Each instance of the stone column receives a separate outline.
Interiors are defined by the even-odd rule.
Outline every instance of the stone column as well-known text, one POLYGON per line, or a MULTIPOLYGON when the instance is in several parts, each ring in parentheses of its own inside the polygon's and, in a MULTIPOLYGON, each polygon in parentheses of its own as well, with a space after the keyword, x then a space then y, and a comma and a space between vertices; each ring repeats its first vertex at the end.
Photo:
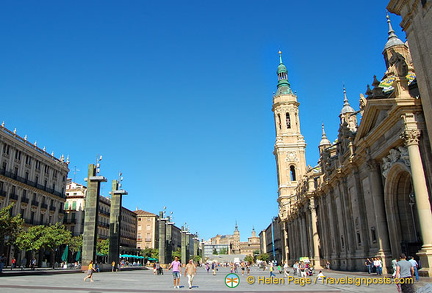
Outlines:
POLYGON ((95 261, 96 255, 96 248, 98 229, 97 230, 98 220, 100 183, 107 181, 105 177, 101 176, 97 176, 96 167, 94 164, 89 164, 88 168, 88 172, 87 183, 88 183, 87 190, 85 197, 85 209, 84 226, 83 235, 82 266, 82 270, 86 270, 90 261, 95 261))
POLYGON ((403 134, 408 150, 412 175, 412 178, 418 215, 420 224, 420 230, 423 244, 421 250, 417 253, 420 257, 422 265, 424 271, 427 271, 430 277, 432 274, 432 219, 431 206, 428 193, 424 171, 419 148, 419 144, 420 130, 406 130, 403 134))
POLYGON ((317 269, 322 269, 322 268, 320 260, 319 247, 319 238, 317 226, 317 219, 315 202, 314 197, 311 197, 310 200, 309 206, 311 214, 312 243, 313 251, 313 260, 314 268, 317 269))
POLYGON ((164 212, 160 212, 159 215, 159 263, 162 264, 167 264, 168 259, 166 257, 166 224, 167 220, 165 217, 164 212))
POLYGON ((121 218, 122 200, 122 196, 127 194, 127 192, 123 190, 119 190, 119 180, 113 180, 112 183, 111 200, 110 213, 109 236, 109 253, 108 255, 109 263, 115 262, 117 265, 119 262, 120 248, 121 226, 121 218))
POLYGON ((381 175, 380 170, 378 164, 372 159, 368 161, 369 172, 370 171, 369 177, 371 189, 371 196, 373 200, 373 205, 375 217, 376 225, 376 232, 378 244, 378 249, 377 256, 381 257, 383 261, 383 274, 387 274, 387 267, 391 267, 389 263, 391 257, 390 250, 390 246, 386 215, 384 204, 383 193, 383 188, 381 182, 381 175))
POLYGON ((187 238, 186 240, 187 235, 187 231, 185 231, 184 227, 182 227, 181 236, 181 263, 183 264, 187 264, 187 238))
POLYGON ((173 243, 172 228, 174 224, 174 222, 171 222, 171 217, 168 217, 168 220, 166 224, 166 250, 165 248, 166 254, 166 258, 168 262, 174 261, 173 260, 172 254, 173 250, 173 243))

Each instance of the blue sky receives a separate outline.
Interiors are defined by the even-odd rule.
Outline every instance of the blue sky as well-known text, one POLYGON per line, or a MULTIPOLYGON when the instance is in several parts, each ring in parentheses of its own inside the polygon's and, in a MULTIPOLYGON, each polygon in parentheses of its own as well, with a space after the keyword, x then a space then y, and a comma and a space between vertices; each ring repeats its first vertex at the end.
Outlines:
MULTIPOLYGON (((138 208, 157 214, 165 205, 179 227, 186 221, 191 230, 206 239, 218 234, 231 234, 237 220, 242 240, 246 240, 253 227, 258 232, 266 227, 277 213, 277 186, 275 160, 273 155, 274 125, 271 107, 277 80, 278 51, 283 50, 283 60, 289 71, 289 79, 300 103, 301 130, 307 141, 307 163, 314 166, 318 159, 317 146, 321 138, 321 123, 324 123, 330 140, 337 138, 338 116, 343 104, 342 84, 345 84, 351 106, 358 110, 359 93, 363 93, 375 74, 381 78, 386 68, 381 53, 387 38, 386 7, 388 0, 346 1, 218 1, 3 1, 0 5, 0 79, 1 119, 11 131, 16 128, 18 133, 58 156, 70 155, 70 177, 83 184, 88 164, 94 163, 98 154, 103 156, 100 173, 110 180, 116 179, 119 171, 123 172, 123 187, 130 193, 124 199, 124 206, 132 210, 138 208)), ((391 15, 393 26, 401 39, 406 40, 399 27, 400 17, 391 15)), ((102 187, 102 194, 107 196, 112 184, 106 182, 102 187)))

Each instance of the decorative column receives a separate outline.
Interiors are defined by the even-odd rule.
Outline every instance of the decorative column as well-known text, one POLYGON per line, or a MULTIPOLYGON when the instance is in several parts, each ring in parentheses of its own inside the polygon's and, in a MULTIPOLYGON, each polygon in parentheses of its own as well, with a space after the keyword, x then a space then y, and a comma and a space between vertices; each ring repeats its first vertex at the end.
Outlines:
POLYGON ((183 264, 187 264, 188 260, 187 259, 187 238, 187 232, 185 226, 182 226, 181 237, 181 263, 183 264))
POLYGON ((317 269, 322 269, 321 262, 320 263, 319 244, 319 237, 317 227, 317 219, 315 202, 314 197, 311 197, 310 200, 309 206, 311 214, 312 241, 313 247, 314 268, 317 269))
POLYGON ((88 184, 85 199, 85 209, 84 226, 83 235, 82 266, 82 270, 86 270, 90 261, 95 261, 96 255, 97 232, 99 204, 100 183, 108 181, 105 177, 101 176, 97 176, 99 169, 99 164, 89 164, 88 169, 88 176, 86 180, 88 184))
POLYGON ((378 164, 374 160, 370 159, 367 163, 370 173, 369 177, 371 189, 371 196, 373 201, 375 218, 376 224, 376 230, 378 245, 378 249, 377 256, 381 257, 383 261, 383 274, 387 274, 387 268, 391 257, 390 250, 390 246, 385 209, 384 206, 383 192, 382 185, 380 180, 381 176, 380 170, 378 164))
POLYGON ((120 177, 120 180, 113 180, 112 183, 111 200, 110 213, 109 236, 109 254, 108 252, 109 259, 109 263, 115 262, 117 265, 119 262, 120 248, 121 226, 121 218, 122 200, 122 196, 129 194, 124 190, 120 190, 122 177, 120 177))
POLYGON ((166 249, 166 224, 167 220, 165 217, 165 213, 161 211, 159 214, 159 263, 162 264, 167 264, 166 249))
POLYGON ((417 209, 420 225, 420 230, 423 243, 422 248, 417 254, 420 258, 423 267, 422 271, 427 271, 430 277, 432 274, 432 219, 431 206, 428 193, 423 166, 420 153, 419 146, 420 131, 415 129, 413 130, 406 130, 402 135, 405 141, 408 151, 410 162, 415 198, 417 205, 417 209))

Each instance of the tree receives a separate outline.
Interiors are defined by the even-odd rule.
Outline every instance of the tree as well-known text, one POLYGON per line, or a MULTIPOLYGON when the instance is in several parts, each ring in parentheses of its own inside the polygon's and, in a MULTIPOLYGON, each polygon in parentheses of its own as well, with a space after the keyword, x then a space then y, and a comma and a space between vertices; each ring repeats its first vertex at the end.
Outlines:
POLYGON ((179 247, 174 251, 172 252, 172 256, 173 258, 177 256, 180 260, 181 258, 181 250, 179 247))
POLYGON ((199 263, 201 259, 201 256, 196 255, 194 256, 193 257, 194 262, 199 263))
POLYGON ((141 251, 141 255, 148 258, 152 258, 159 259, 159 250, 154 248, 146 248, 142 250, 141 251))
POLYGON ((96 249, 97 253, 101 255, 108 255, 109 251, 109 239, 100 240, 100 238, 97 242, 96 249))
POLYGON ((228 254, 228 249, 226 248, 222 248, 219 250, 219 254, 228 254))
POLYGON ((14 204, 9 205, 0 209, 0 249, 4 245, 9 245, 14 243, 17 237, 21 233, 23 226, 24 221, 21 217, 20 213, 13 217, 11 215, 11 210, 14 204))
POLYGON ((254 263, 254 259, 252 255, 247 255, 244 259, 245 261, 250 263, 250 264, 254 263))
POLYGON ((71 236, 71 232, 65 229, 63 225, 58 223, 49 226, 39 225, 30 227, 26 232, 20 234, 17 238, 16 243, 18 247, 24 250, 37 250, 42 249, 50 251, 51 255, 51 264, 54 269, 55 261, 55 252, 57 248, 61 245, 69 243, 71 236))
POLYGON ((82 235, 78 235, 80 236, 75 236, 71 237, 68 244, 71 251, 72 255, 76 252, 77 252, 82 249, 83 242, 83 238, 82 235))
POLYGON ((270 257, 267 253, 263 253, 259 255, 258 254, 257 259, 264 261, 268 261, 270 258, 270 257))
POLYGON ((213 250, 213 255, 218 255, 217 249, 215 247, 213 250))

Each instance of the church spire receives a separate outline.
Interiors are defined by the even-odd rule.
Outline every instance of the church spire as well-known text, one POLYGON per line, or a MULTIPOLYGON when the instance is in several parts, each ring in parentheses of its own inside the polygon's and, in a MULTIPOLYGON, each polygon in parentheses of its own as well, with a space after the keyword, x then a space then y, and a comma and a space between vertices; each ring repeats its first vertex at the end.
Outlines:
POLYGON ((331 145, 331 143, 327 137, 325 131, 324 127, 324 123, 322 123, 322 138, 320 142, 319 146, 322 146, 331 145))
POLYGON ((286 67, 283 63, 282 58, 282 53, 283 52, 279 51, 279 59, 280 63, 277 69, 278 82, 277 86, 278 90, 277 94, 292 94, 292 90, 291 90, 289 81, 288 80, 288 72, 286 67))
POLYGON ((403 45, 404 43, 399 39, 395 33, 394 29, 392 27, 390 17, 388 14, 386 15, 388 26, 388 40, 386 44, 385 45, 384 50, 396 45, 403 45))
POLYGON ((345 87, 343 87, 344 101, 344 105, 341 111, 341 114, 349 113, 353 113, 355 112, 353 108, 350 105, 348 101, 348 100, 345 87))

